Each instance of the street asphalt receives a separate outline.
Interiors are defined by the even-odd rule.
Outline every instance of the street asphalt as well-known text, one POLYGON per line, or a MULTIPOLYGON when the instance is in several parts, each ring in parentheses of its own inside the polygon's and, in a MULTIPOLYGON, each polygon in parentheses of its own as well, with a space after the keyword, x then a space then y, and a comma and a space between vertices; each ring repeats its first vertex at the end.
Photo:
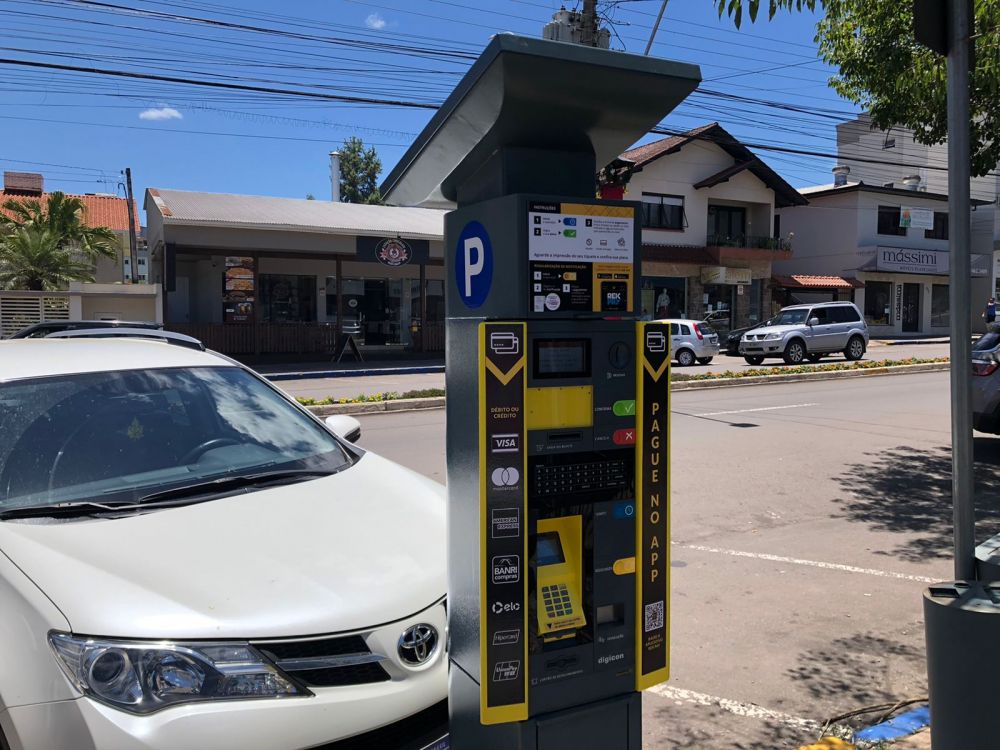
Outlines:
MULTIPOLYGON (((444 388, 445 378, 444 373, 417 374, 352 377, 320 378, 280 381, 279 386, 294 396, 314 398, 318 400, 330 397, 339 399, 389 392, 401 393, 417 389, 444 388)), ((949 352, 947 343, 886 345, 873 342, 865 358, 870 360, 947 357, 949 352)), ((709 372, 740 371, 753 368, 741 358, 721 355, 708 365, 696 365, 686 368, 675 367, 675 373, 694 374, 709 372)), ((832 363, 845 361, 841 354, 821 360, 820 364, 832 363)), ((785 367, 784 363, 779 359, 765 361, 763 367, 785 367)))
MULTIPOLYGON (((921 597, 927 583, 951 577, 949 376, 947 372, 675 393, 672 402, 672 679, 644 696, 645 747, 708 750, 795 748, 812 740, 825 719, 863 707, 926 695, 921 597)), ((361 445, 443 482, 445 477, 444 410, 364 416, 361 445)), ((977 489, 981 496, 979 540, 1000 530, 1000 440, 976 435, 977 489)))

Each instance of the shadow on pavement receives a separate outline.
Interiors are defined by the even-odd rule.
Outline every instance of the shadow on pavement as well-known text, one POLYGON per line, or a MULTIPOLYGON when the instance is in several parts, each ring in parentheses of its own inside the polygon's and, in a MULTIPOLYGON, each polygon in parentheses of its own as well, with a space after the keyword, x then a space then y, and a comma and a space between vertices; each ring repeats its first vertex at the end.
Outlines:
POLYGON ((773 721, 741 716, 717 707, 672 703, 647 712, 644 721, 644 747, 660 750, 770 750, 795 748, 816 740, 815 731, 773 721))
MULTIPOLYGON (((948 446, 926 449, 899 446, 893 449, 866 454, 863 462, 851 464, 837 480, 849 496, 842 498, 843 512, 838 517, 869 524, 876 530, 911 535, 896 547, 882 552, 908 561, 919 562, 932 558, 946 558, 951 556, 953 537, 951 493, 951 452, 948 446)), ((977 527, 976 538, 978 543, 1000 532, 1000 438, 976 437, 974 441, 975 473, 975 496, 977 527)))
MULTIPOLYGON (((788 676, 816 702, 818 710, 832 706, 837 714, 872 705, 896 702, 905 698, 918 697, 926 693, 924 654, 921 648, 867 632, 836 639, 827 646, 803 652, 799 658, 799 665, 788 670, 788 676)), ((822 722, 831 716, 810 717, 822 722)), ((913 627, 921 634, 920 625, 916 622, 913 627)), ((862 717, 861 724, 873 717, 862 717)))

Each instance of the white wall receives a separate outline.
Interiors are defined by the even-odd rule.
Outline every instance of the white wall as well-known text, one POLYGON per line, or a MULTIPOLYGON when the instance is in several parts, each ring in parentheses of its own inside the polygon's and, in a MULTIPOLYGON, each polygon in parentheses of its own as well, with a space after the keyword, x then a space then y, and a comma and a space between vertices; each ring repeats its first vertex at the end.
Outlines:
POLYGON ((858 205, 858 192, 848 192, 810 200, 810 205, 778 209, 781 235, 786 238, 794 234, 792 239, 793 255, 791 260, 774 262, 774 273, 779 275, 800 274, 831 275, 835 276, 854 275, 847 272, 858 266, 857 255, 859 226, 858 205))
POLYGON ((734 164, 734 159, 715 144, 694 141, 684 146, 679 152, 661 157, 633 175, 627 187, 625 199, 640 201, 643 192, 683 196, 685 214, 688 225, 683 231, 654 229, 643 229, 643 243, 667 245, 704 245, 708 231, 708 204, 734 202, 748 207, 748 235, 771 236, 773 227, 774 193, 760 179, 746 170, 711 188, 694 189, 694 184, 734 164))

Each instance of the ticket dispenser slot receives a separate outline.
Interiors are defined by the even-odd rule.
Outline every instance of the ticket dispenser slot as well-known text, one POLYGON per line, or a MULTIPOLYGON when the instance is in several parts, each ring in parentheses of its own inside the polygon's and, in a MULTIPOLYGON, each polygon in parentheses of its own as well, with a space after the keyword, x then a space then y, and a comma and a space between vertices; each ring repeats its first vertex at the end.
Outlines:
POLYGON ((538 520, 535 547, 535 559, 537 580, 536 591, 536 611, 539 633, 545 643, 573 637, 577 630, 585 626, 587 622, 582 603, 582 518, 578 515, 567 517, 538 520))

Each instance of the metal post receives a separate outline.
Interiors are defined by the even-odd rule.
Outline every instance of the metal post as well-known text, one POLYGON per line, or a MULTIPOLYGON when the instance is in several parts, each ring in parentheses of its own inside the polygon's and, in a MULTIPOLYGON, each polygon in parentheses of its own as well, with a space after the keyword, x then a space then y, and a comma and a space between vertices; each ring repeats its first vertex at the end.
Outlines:
POLYGON ((125 168, 127 204, 129 226, 131 279, 131 283, 136 283, 138 279, 137 248, 137 241, 135 225, 135 212, 131 174, 130 168, 125 168))
POLYGON ((970 4, 963 0, 950 0, 949 7, 949 48, 947 62, 948 147, 951 278, 950 283, 951 333, 950 349, 951 365, 952 488, 953 504, 955 578, 959 580, 975 579, 975 524, 973 502, 974 485, 969 363, 971 355, 970 172, 970 107, 969 102, 970 4))
POLYGON ((660 23, 666 8, 668 0, 663 0, 662 4, 652 29, 650 37, 643 54, 648 56, 649 54, 659 27, 660 23))

